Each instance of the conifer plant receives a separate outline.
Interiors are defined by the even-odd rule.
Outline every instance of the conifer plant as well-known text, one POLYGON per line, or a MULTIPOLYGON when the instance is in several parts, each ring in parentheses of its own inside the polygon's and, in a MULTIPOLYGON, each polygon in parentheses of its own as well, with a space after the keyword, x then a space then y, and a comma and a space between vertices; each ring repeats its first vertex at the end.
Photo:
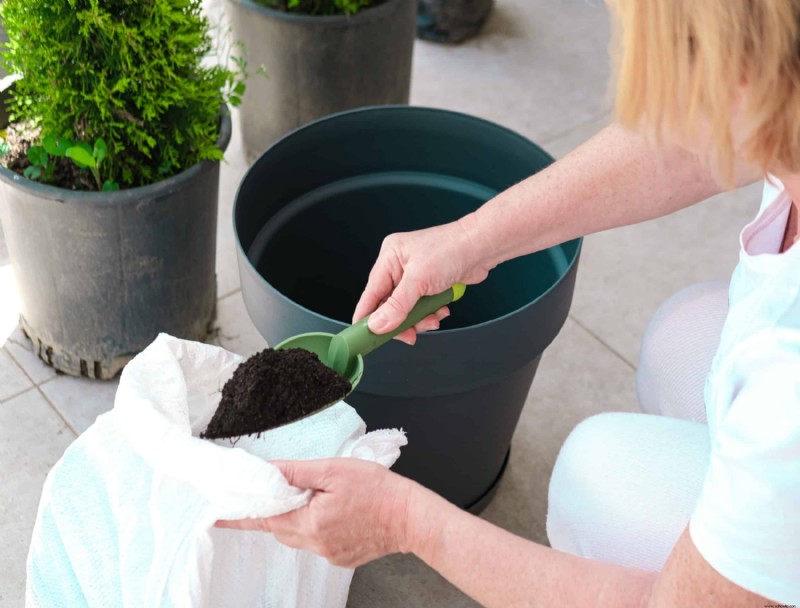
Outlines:
POLYGON ((70 189, 109 190, 147 185, 168 178, 204 160, 221 160, 223 152, 216 146, 223 104, 238 105, 245 90, 246 68, 243 58, 231 56, 230 67, 207 62, 213 48, 210 24, 202 12, 202 0, 2 0, 0 14, 10 41, 0 51, 7 72, 21 75, 15 86, 9 109, 18 140, 6 156, 6 166, 32 179, 70 189))

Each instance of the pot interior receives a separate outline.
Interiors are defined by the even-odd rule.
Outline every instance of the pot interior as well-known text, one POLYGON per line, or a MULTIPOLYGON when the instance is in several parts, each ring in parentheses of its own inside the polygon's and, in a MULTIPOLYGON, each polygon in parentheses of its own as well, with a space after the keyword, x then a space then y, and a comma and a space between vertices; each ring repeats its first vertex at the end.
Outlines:
MULTIPOLYGON (((474 210, 497 192, 483 185, 452 176, 431 173, 394 171, 357 176, 334 182, 313 190, 296 199, 272 216, 260 230, 248 250, 248 258, 264 279, 289 299, 316 313, 348 324, 385 237, 393 232, 411 231, 453 221, 474 210)), ((451 308, 452 315, 443 325, 443 329, 461 328, 492 320, 512 312, 534 301, 562 277, 577 254, 578 240, 501 264, 491 272, 488 279, 479 285, 469 287, 464 298, 451 308)))

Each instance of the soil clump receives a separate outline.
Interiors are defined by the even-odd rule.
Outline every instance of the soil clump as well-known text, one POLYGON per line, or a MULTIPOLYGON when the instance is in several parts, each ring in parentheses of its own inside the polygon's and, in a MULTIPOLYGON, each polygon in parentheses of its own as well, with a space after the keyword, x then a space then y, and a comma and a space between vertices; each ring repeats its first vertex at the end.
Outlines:
POLYGON ((284 350, 265 349, 246 360, 236 369, 233 375, 223 387, 221 401, 205 432, 201 434, 202 438, 211 439, 235 437, 260 433, 304 417, 329 404, 343 399, 351 390, 350 382, 322 363, 317 355, 304 349, 296 348, 284 350))

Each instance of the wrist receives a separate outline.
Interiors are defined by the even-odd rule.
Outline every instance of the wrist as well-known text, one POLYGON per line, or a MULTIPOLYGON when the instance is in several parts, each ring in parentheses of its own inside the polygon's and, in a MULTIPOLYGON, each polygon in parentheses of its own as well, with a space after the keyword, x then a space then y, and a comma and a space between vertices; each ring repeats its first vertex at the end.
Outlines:
POLYGON ((382 526, 386 547, 387 554, 396 553, 408 553, 408 537, 410 526, 410 511, 416 499, 416 483, 404 477, 391 474, 395 482, 389 503, 389 508, 385 509, 382 515, 382 526))
POLYGON ((397 546, 397 551, 404 553, 413 553, 428 563, 436 552, 439 544, 444 527, 447 509, 452 505, 436 494, 417 483, 407 479, 405 516, 399 520, 396 532, 397 546))
POLYGON ((459 227, 463 242, 461 249, 464 253, 464 257, 472 267, 481 268, 487 272, 506 260, 503 256, 500 244, 493 238, 486 216, 479 209, 459 219, 456 223, 459 227))

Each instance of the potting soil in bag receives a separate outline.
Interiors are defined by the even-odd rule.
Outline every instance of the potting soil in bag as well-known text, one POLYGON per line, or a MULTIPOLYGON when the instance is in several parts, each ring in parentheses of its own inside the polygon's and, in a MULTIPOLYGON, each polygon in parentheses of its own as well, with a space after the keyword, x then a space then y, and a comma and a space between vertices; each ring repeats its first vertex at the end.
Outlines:
POLYGON ((364 421, 343 401, 302 420, 256 435, 211 441, 198 438, 211 419, 220 400, 220 390, 243 359, 220 348, 161 335, 124 369, 112 412, 103 415, 70 446, 49 474, 43 489, 29 554, 26 602, 28 607, 184 607, 344 608, 353 571, 331 565, 324 559, 280 545, 270 534, 213 528, 215 521, 277 515, 306 505, 312 493, 291 486, 268 459, 310 459, 336 456, 355 457, 392 466, 406 441, 401 430, 365 431, 364 421))

